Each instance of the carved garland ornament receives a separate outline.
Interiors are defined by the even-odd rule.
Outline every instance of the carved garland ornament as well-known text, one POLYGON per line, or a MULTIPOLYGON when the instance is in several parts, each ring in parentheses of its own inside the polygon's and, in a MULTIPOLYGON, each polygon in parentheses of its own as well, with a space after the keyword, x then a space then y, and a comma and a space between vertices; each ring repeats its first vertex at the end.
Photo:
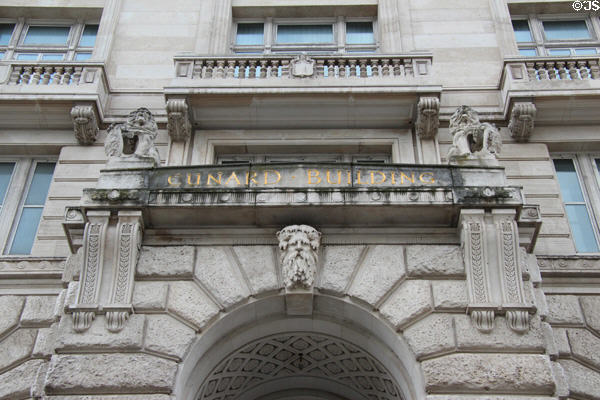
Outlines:
POLYGON ((280 260, 284 284, 287 289, 309 289, 313 287, 318 257, 317 253, 320 243, 321 233, 309 226, 305 225, 293 225, 288 226, 277 232, 277 236, 281 253, 280 260))

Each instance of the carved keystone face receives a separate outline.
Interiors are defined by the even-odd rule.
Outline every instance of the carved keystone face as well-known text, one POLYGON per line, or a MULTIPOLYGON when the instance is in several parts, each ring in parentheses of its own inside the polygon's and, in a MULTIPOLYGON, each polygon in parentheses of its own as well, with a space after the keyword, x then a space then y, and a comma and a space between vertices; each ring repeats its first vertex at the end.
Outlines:
POLYGON ((316 252, 319 246, 320 237, 320 233, 313 228, 305 225, 293 225, 285 228, 277 233, 281 255, 280 259, 285 286, 289 289, 298 288, 310 288, 313 284, 316 270, 317 256, 316 252))

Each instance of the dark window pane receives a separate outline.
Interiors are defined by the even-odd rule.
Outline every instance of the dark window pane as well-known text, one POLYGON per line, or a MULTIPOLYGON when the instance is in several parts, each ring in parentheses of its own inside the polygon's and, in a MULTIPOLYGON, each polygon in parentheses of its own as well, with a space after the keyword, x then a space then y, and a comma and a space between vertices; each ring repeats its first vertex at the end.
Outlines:
POLYGON ((10 249, 9 254, 30 254, 42 213, 43 207, 31 207, 29 208, 24 208, 20 218, 14 238, 10 249))
POLYGON ((14 163, 0 163, 0 207, 3 203, 10 181, 13 171, 14 167, 14 163))
POLYGON ((544 21, 543 25, 547 40, 574 39, 588 39, 591 37, 586 24, 584 20, 575 20, 571 21, 544 21))
POLYGON ((346 43, 351 44, 373 44, 374 40, 373 27, 372 22, 348 22, 346 25, 346 43))
POLYGON ((246 24, 238 24, 237 27, 236 44, 241 45, 262 45, 264 41, 264 24, 260 23, 248 23, 246 24))
POLYGON ((54 170, 54 163, 37 163, 34 174, 27 195, 25 202, 25 205, 44 205, 52 178, 54 170))
POLYGON ((85 25, 82 36, 79 43, 79 46, 86 47, 93 47, 95 44, 95 42, 98 30, 98 25, 85 25))
POLYGON ((529 28, 528 21, 524 20, 514 20, 512 22, 516 40, 518 42, 532 42, 533 40, 529 28))
POLYGON ((585 205, 565 205, 569 222, 575 243, 578 252, 598 252, 598 245, 593 230, 588 211, 585 205))
POLYGON ((314 43, 333 43, 333 29, 332 25, 278 25, 277 34, 277 43, 299 43, 303 44, 314 43))
POLYGON ((8 45, 10 41, 14 28, 15 24, 0 24, 0 45, 8 45))
POLYGON ((27 31, 23 44, 39 45, 66 45, 69 35, 70 27, 42 26, 30 26, 27 31))
POLYGON ((569 159, 555 159, 554 163, 563 199, 566 203, 573 202, 584 202, 584 198, 578 179, 573 160, 569 159))

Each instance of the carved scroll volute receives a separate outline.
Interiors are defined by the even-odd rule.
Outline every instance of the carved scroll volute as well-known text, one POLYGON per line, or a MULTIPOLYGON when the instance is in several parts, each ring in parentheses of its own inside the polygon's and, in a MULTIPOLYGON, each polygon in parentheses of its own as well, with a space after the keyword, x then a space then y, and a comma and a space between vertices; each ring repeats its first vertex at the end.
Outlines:
POLYGON ((185 99, 169 99, 166 104, 166 108, 168 117, 168 133, 172 140, 176 142, 185 142, 190 138, 192 129, 190 119, 190 114, 188 110, 188 105, 185 99))
POLYGON ((511 329, 517 332, 526 332, 529 328, 529 315, 524 299, 523 285, 518 238, 518 230, 515 218, 515 210, 507 209, 495 209, 492 213, 497 234, 497 245, 498 265, 500 270, 502 298, 502 308, 506 310, 506 318, 511 329))
POLYGON ((417 117, 415 125, 418 136, 422 139, 433 139, 437 134, 439 126, 439 109, 440 105, 439 98, 435 97, 421 97, 417 105, 417 117))
POLYGON ((142 236, 142 215, 141 211, 119 211, 116 238, 115 249, 113 257, 113 278, 110 303, 104 307, 106 311, 107 329, 113 332, 117 332, 122 329, 132 310, 131 302, 134 280, 134 275, 140 251, 142 236))
POLYGON ((459 225, 461 232, 461 243, 467 276, 469 300, 468 310, 471 316, 473 322, 477 329, 484 332, 488 332, 492 330, 494 325, 494 308, 490 303, 490 292, 486 242, 486 230, 483 210, 461 210, 459 225))
POLYGON ((110 215, 110 211, 89 211, 87 214, 88 221, 85 226, 83 246, 84 250, 83 265, 80 280, 79 290, 76 304, 73 308, 73 316, 74 330, 78 332, 83 332, 89 328, 99 309, 99 291, 102 278, 102 271, 104 259, 104 251, 106 239, 106 232, 110 215))

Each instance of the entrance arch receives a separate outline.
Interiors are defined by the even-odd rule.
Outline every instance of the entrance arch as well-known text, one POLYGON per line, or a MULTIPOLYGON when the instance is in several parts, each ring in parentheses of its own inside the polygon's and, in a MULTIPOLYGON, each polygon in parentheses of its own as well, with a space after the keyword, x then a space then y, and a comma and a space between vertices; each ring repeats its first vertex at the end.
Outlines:
POLYGON ((284 295, 276 295, 251 302, 231 311, 203 333, 192 346, 178 373, 176 389, 177 399, 194 400, 223 400, 228 399, 251 400, 360 400, 364 399, 397 400, 420 400, 425 398, 423 379, 420 366, 403 338, 371 312, 341 299, 320 295, 314 296, 314 313, 309 316, 288 316, 286 312, 284 295))

